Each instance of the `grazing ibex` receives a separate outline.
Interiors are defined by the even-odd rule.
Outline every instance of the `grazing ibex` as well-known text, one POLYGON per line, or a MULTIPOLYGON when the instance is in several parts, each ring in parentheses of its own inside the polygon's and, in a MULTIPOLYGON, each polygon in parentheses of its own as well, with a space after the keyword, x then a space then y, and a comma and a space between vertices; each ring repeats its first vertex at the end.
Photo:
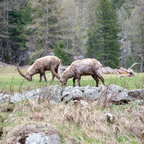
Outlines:
POLYGON ((66 69, 63 73, 60 79, 60 81, 62 85, 66 85, 68 79, 73 77, 73 86, 75 86, 75 81, 77 78, 78 82, 79 87, 80 85, 80 80, 82 75, 90 75, 94 78, 96 82, 96 86, 98 86, 99 80, 100 79, 103 83, 105 86, 104 79, 101 74, 99 69, 103 66, 102 65, 98 60, 94 59, 86 58, 88 59, 84 59, 75 61, 68 67, 66 69))
POLYGON ((60 79, 59 75, 57 74, 58 70, 58 66, 59 67, 61 63, 61 59, 60 59, 55 56, 47 56, 40 58, 36 60, 35 61, 28 69, 26 75, 24 75, 20 70, 18 65, 17 68, 17 69, 20 75, 29 81, 32 81, 32 76, 38 73, 40 74, 40 80, 39 80, 41 83, 42 77, 43 76, 45 81, 47 81, 45 74, 46 69, 47 70, 50 70, 52 73, 52 82, 54 79, 54 77, 58 77, 56 78, 60 79))

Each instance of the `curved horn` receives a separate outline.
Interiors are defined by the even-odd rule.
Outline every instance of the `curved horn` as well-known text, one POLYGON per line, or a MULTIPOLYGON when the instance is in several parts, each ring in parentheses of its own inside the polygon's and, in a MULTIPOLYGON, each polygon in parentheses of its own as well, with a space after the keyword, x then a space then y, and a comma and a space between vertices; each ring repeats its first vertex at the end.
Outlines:
POLYGON ((134 63, 134 65, 133 63, 129 69, 133 69, 131 68, 137 64, 141 64, 139 63, 134 63))
POLYGON ((17 69, 20 75, 26 79, 26 76, 21 72, 19 68, 19 63, 17 66, 17 69))

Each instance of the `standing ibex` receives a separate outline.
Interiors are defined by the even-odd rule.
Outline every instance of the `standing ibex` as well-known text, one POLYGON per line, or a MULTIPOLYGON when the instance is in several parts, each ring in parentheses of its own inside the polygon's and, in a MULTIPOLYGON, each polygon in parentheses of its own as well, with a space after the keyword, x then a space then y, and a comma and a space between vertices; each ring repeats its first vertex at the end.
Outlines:
POLYGON ((20 70, 18 65, 17 68, 17 69, 20 75, 29 81, 32 81, 32 76, 38 73, 40 74, 40 83, 42 79, 42 75, 44 78, 46 82, 47 80, 45 74, 46 69, 47 70, 50 70, 52 73, 52 82, 54 79, 54 77, 58 77, 56 78, 60 79, 59 75, 57 74, 59 65, 61 64, 61 59, 60 59, 55 56, 47 56, 40 58, 36 60, 35 61, 29 68, 27 71, 26 75, 24 75, 20 70))
POLYGON ((66 69, 63 73, 60 79, 60 81, 62 85, 66 85, 68 79, 73 77, 73 86, 75 86, 75 81, 77 78, 79 87, 80 85, 80 80, 82 75, 90 75, 94 78, 96 82, 96 86, 98 86, 99 80, 100 79, 103 83, 105 86, 104 79, 101 74, 99 69, 102 67, 102 64, 98 61, 96 59, 92 59, 88 58, 86 59, 84 59, 75 61, 68 67, 66 69))

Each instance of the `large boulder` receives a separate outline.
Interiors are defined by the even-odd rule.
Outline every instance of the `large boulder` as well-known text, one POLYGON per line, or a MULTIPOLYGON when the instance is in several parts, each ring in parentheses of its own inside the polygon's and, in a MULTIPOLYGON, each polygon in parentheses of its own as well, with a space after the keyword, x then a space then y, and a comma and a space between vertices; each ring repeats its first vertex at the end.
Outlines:
POLYGON ((138 89, 134 90, 130 90, 128 93, 128 95, 132 97, 134 99, 144 99, 144 89, 138 89))
POLYGON ((58 86, 60 85, 57 85, 53 86, 48 86, 41 89, 39 96, 40 99, 53 101, 53 102, 57 103, 61 102, 62 94, 63 90, 62 87, 58 86))
POLYGON ((119 104, 120 103, 127 103, 133 99, 128 95, 128 90, 121 87, 117 85, 111 84, 104 90, 103 91, 102 93, 101 91, 101 97, 104 97, 102 98, 112 102, 119 104))
POLYGON ((84 92, 84 99, 89 100, 87 101, 92 101, 97 100, 100 96, 99 92, 98 92, 97 88, 86 88, 84 92))
POLYGON ((44 133, 40 132, 38 133, 33 133, 29 134, 25 141, 25 144, 61 144, 61 140, 59 135, 57 133, 55 134, 48 135, 44 133))
POLYGON ((36 123, 29 123, 27 124, 26 124, 20 127, 19 128, 18 130, 14 131, 9 135, 8 133, 7 143, 10 144, 61 144, 61 139, 59 135, 57 130, 55 128, 48 124, 40 123, 42 124, 36 123))
POLYGON ((63 91, 62 96, 62 100, 63 102, 67 102, 71 100, 82 99, 83 97, 83 92, 77 88, 71 88, 70 86, 68 90, 68 88, 63 91))

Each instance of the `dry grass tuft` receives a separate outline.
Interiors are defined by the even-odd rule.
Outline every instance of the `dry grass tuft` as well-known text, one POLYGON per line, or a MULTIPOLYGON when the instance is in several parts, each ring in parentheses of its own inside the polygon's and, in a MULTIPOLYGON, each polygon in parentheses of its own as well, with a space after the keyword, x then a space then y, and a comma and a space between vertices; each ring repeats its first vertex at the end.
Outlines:
MULTIPOLYGON (((15 131, 19 131, 20 127, 29 123, 48 123, 56 127, 59 131, 60 135, 62 139, 62 143, 67 144, 74 144, 72 143, 78 144, 78 143, 82 144, 86 144, 91 143, 89 144, 104 143, 134 143, 138 144, 142 143, 143 139, 144 123, 144 106, 139 106, 132 102, 126 105, 115 105, 109 104, 104 107, 99 105, 95 102, 88 104, 90 105, 83 106, 78 102, 75 106, 75 104, 71 102, 67 104, 62 103, 54 105, 47 101, 41 101, 39 104, 39 100, 28 100, 30 101, 25 101, 15 104, 13 111, 9 112, 3 123, 7 124, 3 128, 3 136, 1 142, 3 142, 11 138, 15 131), (114 115, 115 119, 113 123, 108 123, 105 113, 111 113, 114 115)), ((6 115, 7 114, 1 111, 2 107, 0 107, 1 112, 6 115)))

